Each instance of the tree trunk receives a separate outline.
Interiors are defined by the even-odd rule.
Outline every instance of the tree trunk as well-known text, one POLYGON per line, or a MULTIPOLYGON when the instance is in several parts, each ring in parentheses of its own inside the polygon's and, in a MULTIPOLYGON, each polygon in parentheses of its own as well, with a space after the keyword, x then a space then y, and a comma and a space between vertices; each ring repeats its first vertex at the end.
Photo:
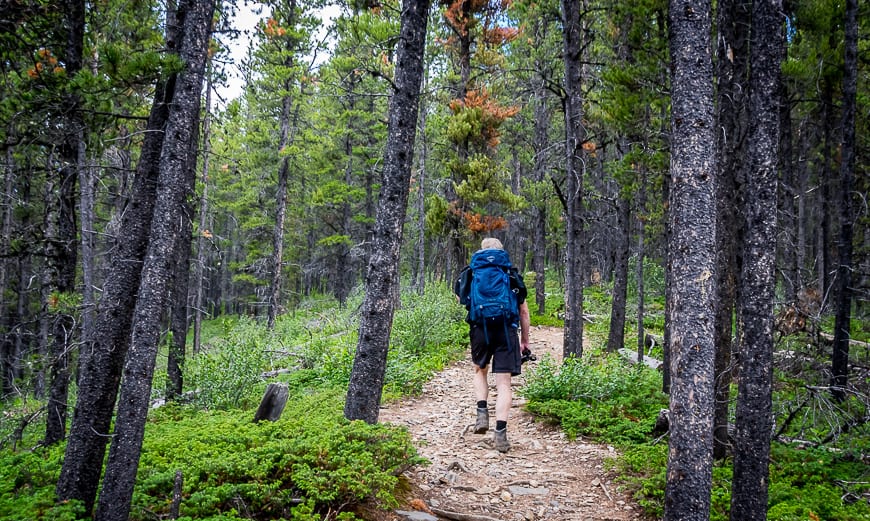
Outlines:
POLYGON ((718 41, 717 78, 717 150, 718 182, 716 198, 717 212, 716 244, 717 248, 717 272, 716 279, 719 297, 716 302, 716 357, 715 361, 716 391, 714 418, 714 458, 721 459, 727 455, 729 448, 728 430, 730 398, 733 324, 737 277, 737 244, 742 202, 739 192, 744 181, 746 134, 746 106, 745 95, 748 91, 748 38, 746 21, 751 19, 750 4, 741 0, 720 0, 717 12, 718 41))
MULTIPOLYGON (((779 255, 781 259, 783 291, 787 302, 796 302, 798 298, 798 292, 804 287, 798 262, 798 246, 797 231, 799 230, 797 204, 798 198, 803 196, 797 192, 797 178, 793 158, 791 105, 787 86, 785 82, 781 82, 779 98, 780 135, 781 187, 782 195, 781 199, 779 255)), ((788 57, 787 45, 782 45, 783 55, 781 59, 783 63, 788 57)))
POLYGON ((173 262, 179 245, 179 224, 183 219, 184 201, 191 195, 192 177, 195 171, 189 164, 191 143, 195 141, 209 37, 215 6, 213 0, 193 0, 184 20, 179 54, 186 66, 178 75, 176 91, 170 111, 160 163, 157 196, 147 252, 142 270, 141 284, 133 318, 132 340, 120 392, 117 418, 95 521, 124 521, 128 519, 148 408, 158 345, 162 311, 165 307, 172 278, 173 262))
MULTIPOLYGON (((532 268, 535 273, 535 299, 538 315, 543 315, 545 311, 546 297, 546 252, 547 206, 546 201, 540 199, 534 207, 532 268)), ((534 180, 536 186, 542 186, 546 179, 547 171, 546 152, 549 145, 549 134, 550 112, 548 107, 547 92, 541 82, 536 84, 534 99, 534 136, 533 140, 534 154, 534 180)))
POLYGON ((837 273, 838 290, 837 295, 832 364, 832 377, 831 384, 834 397, 841 402, 844 398, 848 377, 849 342, 851 334, 850 324, 852 297, 853 206, 852 201, 853 183, 852 179, 855 166, 856 133, 855 129, 857 82, 857 53, 858 39, 857 16, 857 0, 847 0, 845 18, 845 72, 843 80, 843 133, 841 151, 842 156, 840 172, 841 184, 840 233, 839 242, 839 261, 837 273))
MULTIPOLYGON (((2 233, 0 233, 0 287, 5 290, 0 292, 0 326, 3 332, 0 341, 0 396, 5 397, 11 394, 14 388, 15 346, 14 337, 12 333, 12 299, 7 300, 7 293, 11 295, 14 290, 14 273, 15 265, 10 250, 10 241, 12 237, 13 223, 13 204, 4 204, 2 214, 2 233)), ((14 201, 14 182, 16 174, 16 165, 14 152, 15 130, 13 125, 9 125, 7 136, 3 189, 2 196, 5 201, 14 201)))
POLYGON ((565 317, 563 358, 583 355, 583 301, 584 273, 583 268, 584 232, 583 181, 585 165, 582 146, 586 139, 586 133, 583 124, 583 84, 582 63, 584 47, 583 2, 572 0, 561 0, 563 22, 565 78, 566 166, 566 234, 565 317))
POLYGON ((402 9, 400 35, 395 76, 395 89, 390 103, 388 133, 384 162, 384 172, 374 232, 373 247, 365 282, 366 290, 360 320, 359 340, 350 379, 344 413, 349 420, 360 419, 372 424, 377 422, 386 366, 386 360, 394 310, 394 291, 398 284, 398 265, 404 219, 406 213, 419 103, 429 6, 429 0, 404 0, 402 9))
MULTIPOLYGON (((426 133, 427 112, 426 108, 427 98, 425 94, 420 97, 420 113, 419 130, 420 136, 418 140, 419 148, 417 182, 418 187, 416 200, 418 241, 416 245, 417 267, 417 277, 415 285, 417 293, 422 296, 425 292, 426 277, 425 246, 426 242, 425 227, 425 198, 426 194, 425 185, 427 164, 429 153, 429 145, 426 133)), ((424 69, 422 92, 426 93, 428 82, 428 72, 424 69)))
POLYGON ((607 352, 615 352, 624 347, 624 340, 626 317, 626 311, 630 246, 631 201, 627 198, 618 196, 617 207, 617 227, 618 239, 616 247, 616 256, 613 280, 613 291, 610 326, 607 345, 607 352))
POLYGON ((712 479, 712 441, 714 386, 713 360, 714 356, 715 246, 715 146, 713 107, 713 77, 711 49, 711 3, 682 0, 671 0, 669 7, 670 46, 672 71, 671 176, 669 215, 671 233, 668 249, 670 266, 667 275, 672 281, 669 312, 670 326, 671 423, 664 514, 664 521, 709 520, 712 479))
MULTIPOLYGON (((188 300, 190 281, 190 265, 192 249, 193 211, 192 198, 186 197, 183 202, 179 233, 177 237, 178 245, 176 249, 170 284, 171 309, 170 314, 170 326, 171 338, 167 361, 167 380, 165 392, 167 400, 176 400, 183 393, 183 372, 186 355, 186 340, 190 322, 188 300)), ((188 194, 196 194, 196 171, 199 154, 199 123, 198 118, 195 123, 194 133, 187 158, 189 171, 187 175, 189 181, 188 194)))
MULTIPOLYGON (((103 294, 98 307, 92 337, 80 350, 78 389, 78 397, 56 492, 59 501, 77 499, 84 503, 86 515, 93 509, 102 468, 92 462, 103 461, 124 360, 129 346, 132 316, 139 286, 142 264, 147 246, 153 213, 161 148, 175 81, 174 76, 158 84, 142 144, 130 201, 121 219, 120 234, 116 239, 114 261, 106 278, 103 294)), ((169 23, 167 30, 167 47, 174 50, 176 45, 174 33, 178 28, 169 23)))
MULTIPOLYGON (((283 262, 284 234, 287 199, 287 188, 290 166, 289 155, 283 154, 278 174, 278 183, 276 197, 276 218, 273 233, 273 246, 271 279, 268 312, 268 327, 271 331, 274 327, 276 318, 280 310, 280 302, 281 280, 283 262)), ((278 145, 279 155, 283 152, 290 139, 290 123, 293 100, 288 94, 282 97, 282 109, 280 123, 280 137, 278 145)), ((292 87, 291 79, 287 78, 284 85, 284 91, 289 92, 292 87)), ((292 59, 288 58, 289 63, 284 63, 288 68, 292 66, 292 59)))
MULTIPOLYGON (((47 212, 46 235, 46 256, 49 273, 48 285, 51 291, 48 315, 51 325, 50 371, 45 444, 50 445, 63 439, 66 432, 68 390, 70 377, 69 360, 75 323, 70 311, 64 309, 63 298, 74 293, 77 259, 75 199, 75 183, 84 167, 84 126, 79 108, 80 102, 77 94, 71 93, 66 95, 63 104, 63 139, 60 147, 62 164, 57 183, 49 195, 51 201, 47 201, 47 208, 52 208, 56 212, 47 212)), ((85 4, 83 0, 75 0, 64 3, 65 27, 68 31, 64 58, 67 74, 71 79, 82 69, 85 22, 85 4)))
POLYGON ((208 61, 206 75, 205 106, 203 124, 203 132, 202 139, 203 143, 202 192, 200 199, 196 245, 197 256, 195 268, 194 283, 195 287, 193 308, 193 353, 198 355, 201 345, 201 331, 203 315, 205 266, 206 259, 205 252, 208 229, 207 219, 208 215, 208 192, 211 144, 210 138, 211 122, 211 99, 213 79, 212 60, 208 61))
MULTIPOLYGON (((79 175, 80 192, 80 220, 81 246, 82 298, 81 333, 82 342, 87 343, 92 334, 94 322, 96 303, 95 293, 96 285, 96 240, 97 236, 95 228, 96 219, 95 208, 95 200, 97 176, 96 175, 96 164, 91 163, 82 169, 79 175)), ((84 148, 84 141, 81 146, 84 148)))
POLYGON ((831 204, 830 185, 833 175, 831 164, 834 128, 836 124, 834 115, 833 88, 828 79, 823 79, 822 93, 823 121, 822 169, 818 172, 819 193, 817 204, 817 224, 816 251, 817 273, 820 294, 827 297, 830 287, 831 255, 830 251, 831 241, 831 223, 830 208, 831 204))
POLYGON ((749 173, 747 177, 745 231, 741 296, 739 309, 743 331, 740 353, 741 363, 735 421, 735 442, 731 505, 731 521, 766 519, 768 499, 768 466, 772 420, 773 322, 776 250, 777 171, 778 167, 780 67, 783 39, 782 0, 762 0, 753 3, 751 34, 767 36, 751 40, 751 67, 750 90, 749 173))
POLYGON ((643 363, 646 344, 646 335, 644 326, 645 306, 644 268, 645 246, 646 193, 646 168, 641 164, 640 174, 640 185, 638 195, 637 225, 638 227, 636 267, 637 301, 637 346, 638 364, 643 363))

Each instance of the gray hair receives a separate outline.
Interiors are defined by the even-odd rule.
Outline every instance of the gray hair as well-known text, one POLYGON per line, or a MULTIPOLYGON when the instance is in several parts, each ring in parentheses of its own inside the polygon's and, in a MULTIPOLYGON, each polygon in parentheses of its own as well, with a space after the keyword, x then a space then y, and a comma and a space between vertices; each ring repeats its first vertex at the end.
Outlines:
POLYGON ((481 249, 494 249, 503 250, 504 248, 500 240, 496 238, 489 237, 483 239, 481 243, 481 249))

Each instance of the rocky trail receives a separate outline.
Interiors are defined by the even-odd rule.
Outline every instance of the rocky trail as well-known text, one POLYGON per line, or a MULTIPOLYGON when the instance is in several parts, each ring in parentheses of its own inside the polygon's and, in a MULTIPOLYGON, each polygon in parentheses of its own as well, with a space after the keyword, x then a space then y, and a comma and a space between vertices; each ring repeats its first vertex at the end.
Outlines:
MULTIPOLYGON (((496 451, 492 446, 495 394, 494 380, 490 374, 490 404, 491 430, 485 434, 474 434, 472 428, 475 418, 472 384, 473 366, 467 359, 448 367, 427 384, 421 396, 385 405, 379 421, 408 426, 419 451, 432 464, 413 469, 407 473, 415 500, 390 516, 392 520, 521 521, 552 520, 576 521, 623 521, 643 519, 640 508, 613 483, 614 474, 605 469, 604 460, 615 455, 611 447, 569 439, 557 428, 547 425, 523 410, 524 401, 515 391, 525 383, 522 376, 513 378, 514 394, 508 433, 512 448, 505 455, 496 451)), ((533 326, 530 336, 531 350, 540 358, 547 353, 557 360, 562 358, 562 329, 533 326)))

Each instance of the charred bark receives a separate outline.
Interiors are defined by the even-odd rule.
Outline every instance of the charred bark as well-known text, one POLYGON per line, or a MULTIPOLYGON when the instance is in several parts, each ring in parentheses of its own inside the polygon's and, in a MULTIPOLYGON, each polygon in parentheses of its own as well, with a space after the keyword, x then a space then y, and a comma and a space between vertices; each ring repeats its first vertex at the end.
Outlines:
MULTIPOLYGON (((67 404, 70 375, 69 365, 74 331, 74 319, 69 311, 65 311, 58 301, 75 290, 75 279, 77 260, 75 194, 76 182, 84 165, 84 126, 80 110, 80 98, 74 93, 68 93, 63 102, 63 136, 60 148, 61 164, 57 183, 49 183, 46 230, 47 285, 52 293, 49 298, 47 318, 50 322, 51 336, 49 354, 49 388, 46 423, 45 444, 50 445, 63 439, 66 432, 67 404)), ((67 41, 63 57, 69 77, 75 76, 82 69, 85 22, 85 5, 83 0, 75 0, 64 3, 64 24, 67 31, 67 41)))
POLYGON ((159 167, 158 188, 148 247, 142 271, 141 283, 134 313, 130 348, 120 391, 117 417, 95 521, 123 521, 128 519, 147 415, 158 344, 162 312, 166 305, 173 274, 174 261, 181 242, 178 237, 183 219, 185 202, 191 195, 193 169, 189 167, 190 147, 196 136, 210 30, 215 8, 214 0, 193 0, 185 17, 179 53, 185 64, 177 79, 176 91, 170 110, 159 167))
POLYGON ((776 242, 777 174, 778 170, 780 62, 784 38, 781 0, 754 1, 751 34, 765 36, 752 38, 750 53, 751 67, 750 89, 749 172, 747 179, 745 218, 745 234, 739 310, 743 331, 740 349, 740 373, 735 420, 734 463, 731 508, 731 521, 766 519, 768 490, 768 464, 772 426, 773 316, 775 278, 776 242))
POLYGON ((610 326, 606 351, 615 352, 624 347, 624 333, 625 329, 630 246, 630 237, 631 201, 624 197, 619 197, 617 204, 617 228, 618 238, 616 248, 616 252, 610 326))
POLYGON ((582 63, 584 47, 583 3, 575 0, 561 0, 563 23, 565 78, 564 85, 566 93, 565 101, 566 147, 566 226, 565 325, 563 357, 582 356, 584 265, 583 261, 584 231, 583 183, 585 166, 582 146, 586 139, 586 133, 583 123, 583 78, 582 63))
POLYGON ((732 349, 737 276, 737 252, 742 202, 739 191, 744 179, 746 134, 747 129, 745 95, 748 91, 748 37, 746 23, 750 18, 750 4, 742 0, 720 0, 717 11, 718 42, 717 55, 717 150, 718 182, 716 198, 717 214, 716 242, 717 248, 716 279, 719 295, 716 305, 716 356, 715 360, 716 390, 714 421, 714 458, 723 459, 729 451, 728 427, 730 399, 732 349))
MULTIPOLYGON (((139 285, 143 258, 147 247, 156 193, 158 168, 165 126, 168 116, 168 107, 174 91, 174 76, 157 85, 155 95, 134 179, 131 198, 123 215, 119 229, 124 233, 115 239, 113 263, 104 283, 104 292, 97 309, 92 338, 80 349, 78 395, 62 467, 55 493, 59 501, 77 499, 84 503, 86 513, 90 513, 94 504, 102 466, 93 463, 103 461, 124 360, 129 347, 132 317, 139 285)), ((167 46, 175 50, 174 27, 168 27, 167 46)))
POLYGON ((843 120, 842 157, 840 170, 841 186, 840 228, 839 245, 839 262, 837 272, 837 294, 832 363, 832 382, 833 396, 839 400, 843 400, 848 379, 849 342, 851 334, 850 324, 852 297, 853 208, 852 210, 853 172, 855 165, 856 132, 855 128, 857 85, 857 53, 858 39, 857 16, 857 0, 846 0, 845 39, 845 73, 843 81, 843 120))
POLYGON ((394 295, 399 283, 398 266, 404 219, 406 213, 419 103, 429 6, 430 0, 404 0, 402 9, 400 34, 393 95, 390 103, 388 133, 384 162, 384 171, 374 232, 373 247, 365 282, 366 291, 360 321, 359 339, 351 373, 344 413, 349 420, 360 419, 372 424, 378 421, 380 401, 386 368, 386 360, 394 311, 394 295))
POLYGON ((671 177, 669 214, 670 228, 668 277, 671 281, 669 314, 670 322, 670 396, 671 424, 665 497, 664 520, 705 520, 709 518, 712 481, 712 449, 714 385, 714 305, 716 296, 715 277, 715 147, 713 101, 713 71, 711 51, 711 3, 682 0, 671 0, 669 8, 670 47, 672 72, 671 177))

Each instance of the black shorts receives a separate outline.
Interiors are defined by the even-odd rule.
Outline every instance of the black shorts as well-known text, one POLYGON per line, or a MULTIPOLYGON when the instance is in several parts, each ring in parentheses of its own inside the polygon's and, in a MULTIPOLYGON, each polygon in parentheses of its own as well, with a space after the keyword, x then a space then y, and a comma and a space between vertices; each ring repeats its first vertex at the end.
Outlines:
POLYGON ((521 374, 521 358, 517 328, 506 326, 502 323, 489 324, 485 327, 474 324, 470 325, 470 339, 472 360, 479 368, 484 368, 492 362, 491 373, 509 373, 513 376, 521 374))

